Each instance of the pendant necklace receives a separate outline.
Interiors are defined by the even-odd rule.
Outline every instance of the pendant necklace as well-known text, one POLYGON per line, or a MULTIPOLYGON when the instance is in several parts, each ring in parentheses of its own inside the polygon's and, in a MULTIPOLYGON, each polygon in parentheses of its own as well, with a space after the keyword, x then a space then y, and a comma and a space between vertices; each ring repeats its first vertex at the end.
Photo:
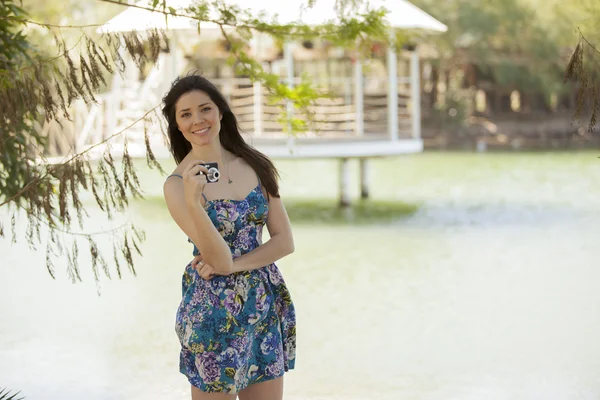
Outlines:
POLYGON ((224 160, 226 165, 227 171, 228 184, 232 184, 234 182, 231 180, 230 173, 229 163, 226 159, 226 157, 223 157, 224 160))

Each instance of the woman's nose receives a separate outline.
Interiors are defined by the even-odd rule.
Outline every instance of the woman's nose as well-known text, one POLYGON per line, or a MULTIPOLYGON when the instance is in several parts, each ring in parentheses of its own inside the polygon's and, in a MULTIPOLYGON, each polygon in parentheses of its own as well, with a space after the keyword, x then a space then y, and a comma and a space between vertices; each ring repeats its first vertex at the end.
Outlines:
POLYGON ((195 125, 199 125, 203 123, 206 120, 200 115, 195 115, 193 120, 193 124, 195 125))

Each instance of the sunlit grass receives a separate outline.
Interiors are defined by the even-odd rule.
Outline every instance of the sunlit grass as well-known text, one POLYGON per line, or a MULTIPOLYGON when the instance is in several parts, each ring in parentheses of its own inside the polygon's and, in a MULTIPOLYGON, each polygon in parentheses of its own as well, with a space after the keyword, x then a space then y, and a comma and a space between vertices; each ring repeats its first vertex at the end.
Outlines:
MULTIPOLYGON (((357 201, 349 207, 341 208, 336 200, 330 199, 299 199, 289 198, 284 202, 291 221, 295 224, 312 224, 335 225, 345 224, 362 225, 388 223, 412 215, 418 210, 419 205, 397 201, 367 200, 357 201)), ((136 207, 141 213, 155 216, 162 213, 168 217, 163 197, 151 196, 141 200, 136 200, 133 204, 144 205, 140 207, 136 207)))
POLYGON ((329 225, 350 224, 377 224, 389 222, 405 217, 410 216, 418 210, 419 205, 396 201, 365 200, 357 202, 346 208, 340 208, 336 200, 328 199, 301 200, 287 199, 286 204, 286 208, 291 221, 298 224, 308 223, 313 224, 325 224, 329 225))

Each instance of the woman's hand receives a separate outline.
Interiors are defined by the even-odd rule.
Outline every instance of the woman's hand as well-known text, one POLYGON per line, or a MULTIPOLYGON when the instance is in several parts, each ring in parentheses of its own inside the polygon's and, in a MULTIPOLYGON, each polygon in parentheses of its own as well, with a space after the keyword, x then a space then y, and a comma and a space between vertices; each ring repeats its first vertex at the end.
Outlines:
POLYGON ((218 271, 211 265, 203 261, 202 255, 197 255, 192 261, 192 268, 196 269, 201 277, 206 280, 209 280, 218 275, 222 275, 223 276, 228 275, 232 272, 227 273, 222 271, 218 271))
POLYGON ((209 280, 213 278, 213 277, 217 275, 215 269, 209 264, 202 261, 200 261, 195 268, 202 279, 209 280))
POLYGON ((206 175, 209 170, 202 165, 206 163, 201 160, 194 160, 188 164, 182 173, 184 188, 184 193, 187 204, 194 204, 199 198, 204 189, 204 186, 208 183, 206 175))

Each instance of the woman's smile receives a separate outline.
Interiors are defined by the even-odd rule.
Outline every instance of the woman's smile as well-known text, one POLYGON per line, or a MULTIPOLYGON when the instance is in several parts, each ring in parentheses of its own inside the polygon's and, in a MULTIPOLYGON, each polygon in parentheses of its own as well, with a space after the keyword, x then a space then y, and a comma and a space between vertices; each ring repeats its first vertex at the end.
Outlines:
POLYGON ((193 130, 192 131, 191 133, 195 135, 201 135, 207 133, 210 129, 212 127, 208 126, 206 127, 205 127, 193 130))

